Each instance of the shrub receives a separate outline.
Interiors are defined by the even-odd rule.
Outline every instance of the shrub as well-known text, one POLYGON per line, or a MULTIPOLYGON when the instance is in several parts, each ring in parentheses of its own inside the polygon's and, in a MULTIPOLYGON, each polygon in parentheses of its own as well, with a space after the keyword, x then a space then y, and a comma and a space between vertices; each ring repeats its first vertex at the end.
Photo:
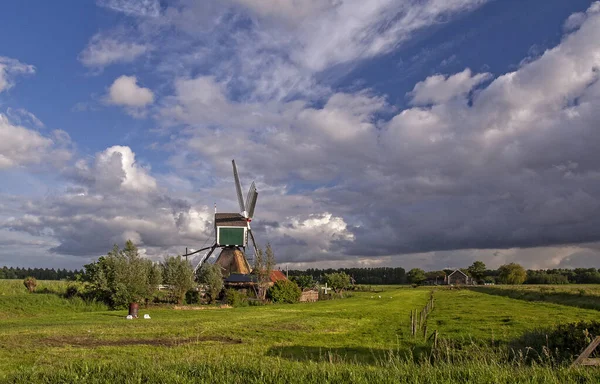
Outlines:
MULTIPOLYGON (((523 348, 531 347, 539 353, 545 355, 549 354, 558 359, 558 361, 572 360, 574 356, 582 352, 596 336, 600 336, 600 321, 582 321, 580 322, 561 324, 554 328, 549 330, 538 330, 527 333, 517 341, 517 346, 523 348)), ((595 351, 591 357, 598 357, 598 351, 595 351)))
POLYGON ((169 286, 173 301, 181 305, 186 298, 186 293, 196 285, 194 281, 194 269, 187 260, 180 256, 166 256, 162 264, 162 275, 165 284, 169 286))
POLYGON ((122 251, 116 244, 107 255, 99 258, 96 262, 86 265, 84 278, 89 284, 91 298, 100 301, 104 302, 114 308, 126 308, 131 302, 140 302, 152 298, 157 288, 157 279, 159 273, 155 273, 157 268, 150 260, 141 257, 136 246, 129 239, 122 251))
POLYGON ((233 289, 230 288, 225 291, 225 302, 230 305, 234 307, 247 306, 248 304, 248 300, 247 295, 237 290, 233 289))
POLYGON ((298 302, 301 296, 302 292, 301 290, 295 282, 288 280, 278 280, 268 291, 268 296, 273 302, 278 303, 294 303, 298 302))
POLYGON ((502 284, 518 285, 523 283, 527 279, 527 274, 525 270, 521 265, 514 263, 508 263, 510 264, 503 265, 498 269, 499 273, 499 279, 502 284))
POLYGON ((187 290, 185 297, 185 302, 188 304, 198 304, 200 301, 199 291, 193 289, 188 291, 187 290))
POLYGON ((350 285, 350 276, 343 272, 335 273, 325 274, 325 281, 328 285, 330 287, 337 293, 341 292, 342 290, 347 289, 350 285))
POLYGON ((216 264, 204 263, 198 272, 198 282, 207 286, 207 291, 206 291, 210 304, 216 301, 223 288, 223 279, 221 267, 216 264))
POLYGON ((79 296, 82 297, 84 296, 84 286, 80 283, 75 282, 71 282, 67 287, 64 296, 67 298, 71 298, 79 296))
POLYGON ((23 282, 24 285, 30 293, 33 293, 35 290, 37 286, 37 281, 34 277, 28 276, 30 277, 26 277, 23 282))

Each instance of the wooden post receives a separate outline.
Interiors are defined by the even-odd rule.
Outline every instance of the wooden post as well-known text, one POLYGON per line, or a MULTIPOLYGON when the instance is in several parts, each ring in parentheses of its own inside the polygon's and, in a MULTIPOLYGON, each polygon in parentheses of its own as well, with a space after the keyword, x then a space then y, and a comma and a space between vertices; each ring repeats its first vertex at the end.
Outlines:
POLYGON ((417 316, 417 310, 415 310, 415 334, 416 336, 416 332, 419 327, 419 320, 417 316))
POLYGON ((584 350, 573 363, 571 367, 579 365, 600 365, 600 359, 589 358, 589 356, 600 344, 600 336, 597 336, 584 350))
POLYGON ((414 323, 413 310, 411 309, 410 315, 411 325, 410 324, 411 328, 411 335, 414 336, 414 323))
POLYGON ((437 348, 438 332, 439 331, 435 330, 434 335, 434 348, 437 348))

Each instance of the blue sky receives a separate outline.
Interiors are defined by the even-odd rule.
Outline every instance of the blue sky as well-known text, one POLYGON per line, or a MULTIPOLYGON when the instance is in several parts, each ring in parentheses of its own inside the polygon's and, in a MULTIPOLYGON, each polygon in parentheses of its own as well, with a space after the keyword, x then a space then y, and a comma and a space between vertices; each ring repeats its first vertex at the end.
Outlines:
POLYGON ((594 227, 600 206, 596 159, 599 61, 593 42, 599 38, 600 2, 586 1, 447 0, 405 1, 229 0, 217 3, 205 1, 101 0, 58 5, 43 1, 5 3, 0 14, 0 168, 0 265, 78 267, 130 237, 154 260, 203 243, 211 236, 213 203, 223 210, 236 210, 230 167, 231 157, 238 161, 244 185, 256 179, 260 193, 255 223, 258 241, 274 243, 279 261, 293 267, 398 265, 431 268, 467 265, 480 258, 492 266, 515 260, 529 267, 596 266, 600 260, 594 227))

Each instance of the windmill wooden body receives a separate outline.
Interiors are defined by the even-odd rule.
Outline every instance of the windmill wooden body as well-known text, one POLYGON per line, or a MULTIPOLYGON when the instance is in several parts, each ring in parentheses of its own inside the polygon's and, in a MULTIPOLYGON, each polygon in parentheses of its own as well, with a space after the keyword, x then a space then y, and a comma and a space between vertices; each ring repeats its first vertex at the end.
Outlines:
POLYGON ((198 261, 195 270, 201 267, 202 264, 206 262, 217 248, 222 249, 215 263, 221 266, 225 278, 233 273, 244 274, 249 274, 252 270, 250 265, 246 257, 246 252, 249 238, 256 255, 257 249, 253 234, 250 225, 255 210, 258 194, 254 181, 250 186, 245 202, 242 196, 242 188, 240 183, 235 160, 232 160, 232 164, 237 196, 240 209, 240 213, 219 213, 215 212, 214 221, 215 231, 215 239, 212 246, 202 248, 193 252, 184 254, 187 257, 208 250, 207 254, 198 261))

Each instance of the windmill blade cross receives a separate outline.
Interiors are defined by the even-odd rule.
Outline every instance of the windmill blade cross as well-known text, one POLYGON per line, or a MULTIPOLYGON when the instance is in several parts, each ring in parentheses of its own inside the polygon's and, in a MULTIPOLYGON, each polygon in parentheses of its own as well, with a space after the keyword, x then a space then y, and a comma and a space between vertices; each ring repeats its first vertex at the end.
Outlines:
POLYGON ((246 216, 250 219, 253 217, 256 204, 257 200, 258 193, 254 182, 252 182, 246 200, 246 207, 248 212, 248 216, 246 216))
POLYGON ((248 229, 248 232, 250 236, 253 246, 253 247, 255 254, 255 258, 257 257, 258 253, 258 249, 256 245, 255 239, 254 238, 253 233, 251 229, 248 229))
POLYGON ((237 168, 235 162, 235 160, 232 160, 232 162, 234 177, 237 195, 240 208, 240 211, 244 217, 247 217, 247 213, 245 208, 243 199, 242 194, 242 190, 241 185, 239 179, 237 168))

